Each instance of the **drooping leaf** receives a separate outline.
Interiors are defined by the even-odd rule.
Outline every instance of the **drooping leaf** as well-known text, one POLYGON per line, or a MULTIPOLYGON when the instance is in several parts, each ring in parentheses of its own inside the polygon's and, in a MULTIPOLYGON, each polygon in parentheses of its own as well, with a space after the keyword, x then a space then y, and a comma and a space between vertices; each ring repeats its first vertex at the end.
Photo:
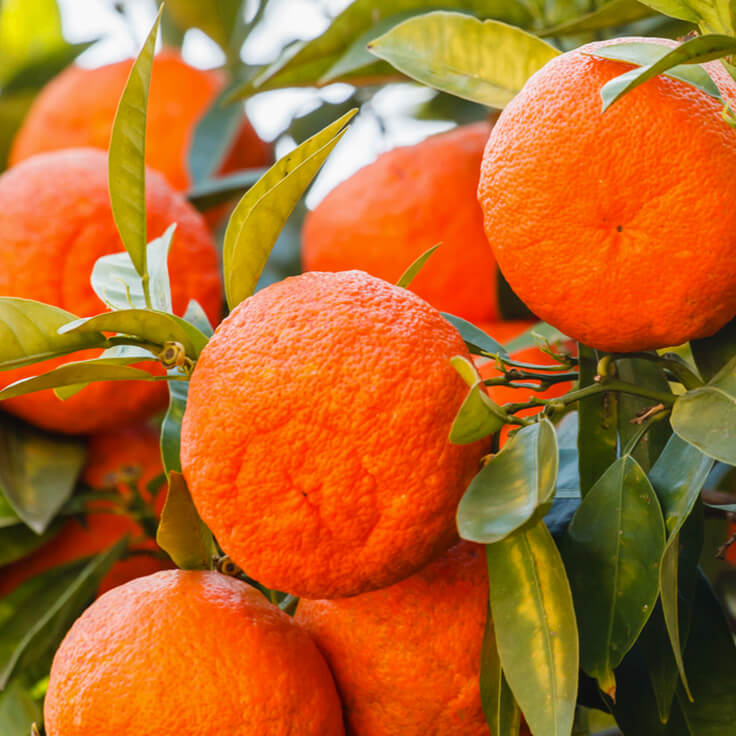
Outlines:
POLYGON ((357 111, 353 110, 299 146, 274 164, 268 171, 243 197, 233 212, 227 227, 223 248, 223 263, 225 287, 228 304, 231 309, 252 294, 278 235, 293 209, 330 153, 346 131, 346 126, 357 111))
POLYGON ((479 354, 484 353, 488 353, 506 356, 507 352, 501 344, 474 325, 463 319, 447 313, 442 313, 442 316, 456 328, 465 342, 469 352, 479 354))
POLYGON ((267 168, 255 168, 243 170, 218 178, 197 183, 186 195, 189 202, 201 213, 241 196, 260 179, 265 175, 267 168))
POLYGON ((731 465, 736 465, 736 358, 732 358, 705 386, 691 390, 678 397, 674 404, 671 419, 672 430, 681 438, 712 458, 731 465))
POLYGON ((503 108, 521 89, 529 77, 557 55, 559 51, 537 37, 518 28, 495 20, 480 21, 468 15, 442 11, 435 11, 403 22, 369 44, 369 50, 413 79, 454 95, 496 108, 503 108))
POLYGON ((0 601, 0 689, 4 688, 14 673, 21 671, 30 663, 51 652, 57 647, 68 629, 92 598, 101 580, 115 561, 119 560, 128 542, 124 538, 100 555, 55 568, 29 580, 0 601))
POLYGON ((102 333, 92 333, 68 335, 59 335, 57 331, 63 325, 76 318, 73 314, 59 308, 39 302, 20 298, 0 297, 0 370, 20 367, 87 348, 104 346, 107 341, 102 333))
POLYGON ((614 698, 616 683, 613 672, 638 637, 653 609, 658 595, 658 568, 664 547, 665 537, 663 517, 654 490, 642 469, 631 456, 624 456, 611 465, 588 492, 574 516, 564 537, 562 550, 573 593, 581 640, 581 664, 586 673, 598 680, 602 690, 614 698))
POLYGON ((402 275, 397 282, 397 286, 405 288, 408 288, 414 279, 419 273, 425 264, 441 244, 440 242, 430 248, 418 257, 406 270, 402 275))
POLYGON ((458 531, 462 538, 481 543, 490 544, 503 539, 522 526, 537 514, 543 515, 548 509, 555 487, 558 471, 558 450, 554 428, 549 420, 545 419, 521 429, 502 449, 472 480, 458 507, 457 516, 458 531))
MULTIPOLYGON (((142 281, 135 268, 129 254, 125 251, 101 257, 95 262, 91 277, 91 284, 98 297, 112 309, 117 310, 137 308, 144 309, 146 305, 142 281)), ((161 236, 147 244, 147 259, 151 304, 152 309, 172 313, 171 291, 168 267, 168 255, 176 226, 172 224, 161 236)))
POLYGON ((533 733, 548 736, 569 736, 572 729, 576 703, 579 664, 578 635, 571 593, 563 564, 556 546, 542 520, 486 548, 489 573, 490 602, 501 665, 507 681, 533 733))
POLYGON ((177 566, 183 569, 211 569, 214 556, 217 550, 211 533, 201 520, 192 500, 183 476, 175 470, 169 470, 169 488, 157 535, 157 543, 171 558, 177 566))
POLYGON ((155 21, 132 68, 118 106, 110 137, 108 173, 110 197, 113 216, 124 245, 137 272, 143 279, 147 279, 146 247, 145 154, 147 104, 156 40, 162 9, 160 9, 155 21))
POLYGON ((565 21, 545 30, 539 34, 543 37, 565 36, 582 34, 627 24, 652 15, 652 11, 637 0, 613 0, 602 4, 594 10, 565 21))
POLYGON ((666 73, 670 76, 692 84, 713 97, 720 99, 720 92, 708 73, 701 66, 681 66, 697 64, 716 59, 736 52, 736 39, 723 35, 711 35, 694 37, 673 49, 666 51, 668 47, 658 47, 665 51, 657 61, 629 71, 607 82, 601 89, 604 111, 624 95, 638 86, 660 74, 666 73))
POLYGON ((53 522, 41 536, 37 534, 24 524, 20 523, 0 528, 0 567, 13 563, 29 555, 49 541, 58 533, 60 526, 58 522, 53 522))
POLYGON ((45 532, 52 520, 72 493, 87 457, 86 442, 77 438, 60 435, 53 435, 26 424, 8 415, 0 415, 0 488, 3 495, 23 522, 37 534, 45 532))

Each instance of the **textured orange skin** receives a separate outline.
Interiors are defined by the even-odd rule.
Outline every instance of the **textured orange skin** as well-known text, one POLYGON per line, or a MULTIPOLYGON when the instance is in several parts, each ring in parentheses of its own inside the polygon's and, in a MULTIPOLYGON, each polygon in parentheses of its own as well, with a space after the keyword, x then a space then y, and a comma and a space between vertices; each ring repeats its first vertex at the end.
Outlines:
MULTIPOLYGON (((28 557, 0 570, 0 598, 10 593, 25 581, 53 567, 104 551, 128 534, 134 540, 143 534, 141 527, 128 516, 97 511, 86 515, 83 523, 71 518, 53 539, 28 557)), ((89 462, 83 472, 83 480, 94 489, 105 490, 116 489, 123 495, 130 494, 130 489, 120 481, 120 477, 133 471, 140 476, 137 484, 147 502, 152 500, 145 489, 148 484, 163 472, 158 433, 146 425, 141 425, 95 435, 89 439, 89 462)), ((172 566, 164 560, 145 555, 136 555, 115 563, 103 579, 99 590, 100 594, 129 580, 172 566)), ((154 500, 155 512, 160 513, 166 494, 161 489, 154 500)), ((136 545, 136 549, 156 550, 153 540, 136 545)))
POLYGON ((411 284, 411 289, 437 308, 472 321, 497 319, 495 263, 483 231, 482 214, 475 197, 482 153, 490 128, 488 123, 476 123, 431 137, 418 144, 389 151, 336 187, 305 220, 302 237, 304 270, 334 271, 360 269, 393 283, 425 251, 440 242, 441 246, 430 258, 411 284))
MULTIPOLYGON (((536 315, 583 343, 602 350, 627 352, 680 344, 691 339, 711 335, 736 314, 736 208, 736 132, 723 120, 721 103, 688 84, 662 75, 643 84, 603 113, 600 91, 603 84, 633 66, 588 55, 601 44, 591 44, 557 57, 534 75, 501 115, 491 133, 484 156, 478 193, 484 214, 486 232, 502 272, 514 290, 536 315)), ((719 62, 702 64, 727 100, 736 101, 736 85, 719 62)), ((674 45, 670 40, 630 39, 674 45)))
MULTIPOLYGON (((80 316, 91 316, 107 309, 92 290, 89 279, 95 262, 100 256, 124 250, 111 214, 107 181, 107 158, 104 152, 88 148, 59 151, 36 156, 4 173, 0 178, 0 295, 32 299, 58 306, 80 316)), ((161 235, 172 222, 178 224, 168 259, 175 313, 183 314, 190 298, 197 299, 213 322, 219 321, 222 299, 215 247, 202 217, 154 171, 147 170, 147 223, 149 240, 161 235)), ((142 420, 167 404, 167 390, 164 382, 95 382, 64 402, 48 390, 4 401, 3 408, 41 427, 65 433, 91 433, 142 420)), ((4 386, 23 377, 47 371, 63 363, 96 356, 99 351, 84 351, 39 364, 0 373, 0 385, 4 386)))
POLYGON ((449 547, 456 538, 454 515, 458 501, 478 468, 483 445, 451 446, 448 437, 452 421, 468 390, 448 361, 453 355, 469 356, 458 332, 418 296, 359 271, 334 273, 311 272, 274 284, 241 303, 219 327, 203 352, 193 373, 182 429, 182 467, 196 506, 226 553, 248 574, 269 587, 310 598, 349 596, 389 585, 410 575, 449 547))
MULTIPOLYGON (((130 72, 133 60, 129 59, 93 69, 70 66, 45 86, 34 102, 13 143, 9 158, 10 166, 39 153, 67 148, 92 147, 107 150, 117 106, 130 72)), ((146 159, 147 165, 163 174, 173 188, 182 191, 190 186, 190 178, 187 168, 187 158, 196 125, 223 86, 223 80, 216 72, 200 70, 185 63, 176 51, 166 49, 154 58, 148 106, 146 159)), ((260 139, 248 121, 244 118, 237 137, 221 168, 222 173, 242 168, 264 166, 271 161, 270 147, 260 139)))
POLYGON ((344 736, 342 713, 334 682, 327 666, 312 640, 294 621, 247 584, 215 572, 171 570, 135 580, 102 596, 77 620, 54 657, 45 708, 47 736, 118 736, 125 735, 163 736, 344 736))

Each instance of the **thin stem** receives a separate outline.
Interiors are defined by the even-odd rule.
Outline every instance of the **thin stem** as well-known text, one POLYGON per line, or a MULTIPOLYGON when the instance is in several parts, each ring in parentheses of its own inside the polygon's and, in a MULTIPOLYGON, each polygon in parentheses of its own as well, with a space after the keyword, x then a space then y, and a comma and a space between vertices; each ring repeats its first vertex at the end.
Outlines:
POLYGON ((636 432, 629 440, 623 450, 622 455, 628 455, 633 453, 641 440, 649 430, 653 424, 660 421, 669 415, 670 409, 666 409, 653 414, 645 421, 640 424, 636 432))

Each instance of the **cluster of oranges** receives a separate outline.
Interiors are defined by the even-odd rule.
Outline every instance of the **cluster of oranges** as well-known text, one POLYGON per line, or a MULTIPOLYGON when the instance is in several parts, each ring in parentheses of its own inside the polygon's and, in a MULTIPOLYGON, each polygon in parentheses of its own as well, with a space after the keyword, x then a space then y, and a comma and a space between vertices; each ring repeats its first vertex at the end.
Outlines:
MULTIPOLYGON (((273 285, 241 303, 220 325, 194 367, 181 437, 182 470, 198 511, 232 561, 263 586, 301 598, 293 619, 242 581, 216 572, 164 570, 118 585, 163 564, 145 540, 136 540, 137 555, 111 571, 103 594, 73 626, 54 659, 45 709, 48 735, 143 733, 396 736, 489 734, 479 691, 480 650, 487 616, 488 576, 482 547, 457 541, 456 505, 488 450, 487 442, 453 446, 447 437, 467 389, 448 359, 470 353, 438 308, 472 321, 503 342, 528 329, 529 323, 501 323, 496 294, 496 260, 512 286, 534 311, 571 336, 603 350, 628 351, 661 347, 711 333, 736 314, 736 268, 729 256, 734 229, 725 214, 693 223, 681 182, 688 161, 665 177, 657 164, 677 134, 711 155, 716 208, 736 183, 723 173, 736 158, 736 140, 712 98, 675 79, 654 78, 605 116, 600 111, 600 86, 628 67, 595 57, 595 45, 560 56, 534 77, 493 127, 480 122, 389 153, 339 186, 307 217, 303 237, 304 274, 273 285), (408 290, 392 285, 410 262, 437 242, 443 243, 408 290), (692 294, 658 290, 652 275, 666 275, 686 266, 692 294), (683 245, 695 228, 711 246, 707 256, 683 245), (661 140, 650 129, 656 119, 661 140)), ((12 151, 13 167, 0 178, 0 295, 38 299, 85 317, 105 309, 88 284, 95 259, 122 249, 109 209, 105 152, 115 106, 99 103, 121 91, 129 64, 91 72, 69 69, 40 96, 12 151), (84 135, 87 119, 100 126, 84 135)), ((193 297, 216 324, 223 310, 216 252, 206 224, 179 193, 190 184, 183 161, 194 124, 221 87, 218 77, 190 69, 169 52, 154 67, 149 116, 149 165, 147 196, 149 237, 178 224, 169 260, 174 308, 180 315, 193 297), (188 73, 198 86, 182 111, 165 99, 188 73)), ((91 384, 62 403, 49 391, 9 400, 4 408, 51 431, 93 434, 87 484, 128 492, 118 463, 138 465, 147 482, 161 468, 155 438, 148 429, 125 429, 163 408, 167 397, 157 382, 126 385, 91 384)), ((141 527, 118 522, 103 508, 83 530, 70 521, 53 542, 4 578, 1 595, 47 565, 98 550, 126 532, 140 535, 141 527)), ((263 164, 269 153, 246 124, 230 156, 238 166, 263 164)), ((731 99, 734 84, 720 68, 704 65, 726 99, 731 99)), ((536 348, 517 357, 524 362, 547 363, 547 356, 536 348)), ((500 404, 517 398, 501 386, 489 392, 500 404)), ((3 373, 6 383, 38 371, 36 367, 3 373)), ((478 364, 483 378, 495 375, 495 364, 478 364)), ((161 507, 157 497, 146 498, 154 516, 161 507)), ((555 385, 548 397, 568 389, 555 385)))

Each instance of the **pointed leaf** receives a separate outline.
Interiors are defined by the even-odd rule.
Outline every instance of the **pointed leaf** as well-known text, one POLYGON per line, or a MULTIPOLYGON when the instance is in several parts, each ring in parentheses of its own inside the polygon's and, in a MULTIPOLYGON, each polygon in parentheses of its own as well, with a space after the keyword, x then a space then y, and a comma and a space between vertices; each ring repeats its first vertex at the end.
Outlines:
POLYGON ((554 491, 558 472, 558 451, 554 427, 546 418, 539 422, 522 428, 484 468, 472 480, 458 507, 457 516, 458 532, 463 539, 488 544, 502 540, 525 524, 537 513, 545 513, 554 491))
POLYGON ((539 520, 535 525, 521 530, 506 539, 486 547, 489 575, 490 602, 501 665, 507 681, 533 733, 548 736, 569 736, 573 723, 578 685, 578 634, 570 588, 557 547, 543 522, 539 520))
POLYGON ((493 400, 489 398, 482 383, 478 382, 471 387, 453 422, 449 436, 450 442, 454 444, 469 444, 475 442, 499 431, 505 424, 509 416, 493 400))
POLYGON ((521 89, 529 77, 557 55, 559 51, 537 37, 518 28, 495 20, 480 21, 470 16, 459 13, 436 11, 405 21, 370 43, 368 47, 373 54, 387 61, 404 74, 423 83, 454 95, 496 108, 503 108, 521 89))
POLYGON ((398 280, 396 285, 407 289, 411 283, 421 270, 427 261, 442 243, 439 243, 430 248, 418 257, 407 269, 398 280))
POLYGON ((113 216, 124 245, 138 274, 145 279, 147 275, 146 249, 145 151, 147 104, 156 40, 162 9, 159 13, 141 51, 132 66, 129 77, 119 103, 112 129, 109 150, 109 190, 113 216))
POLYGON ((485 353, 506 356, 506 351, 502 345, 473 324, 463 319, 447 313, 442 312, 442 316, 456 328, 465 342, 470 352, 478 354, 485 353))
POLYGON ((169 488, 157 535, 157 543, 171 558, 177 566, 183 569, 211 569, 213 558, 217 551, 212 535, 201 520, 193 503, 185 481, 181 473, 171 470, 169 474, 169 488))
POLYGON ((231 309, 254 292, 256 285, 281 230, 293 209, 332 150, 346 131, 346 126, 357 111, 353 110, 324 129, 278 161, 268 171, 243 197, 232 214, 226 230, 223 251, 224 279, 228 304, 231 309))

